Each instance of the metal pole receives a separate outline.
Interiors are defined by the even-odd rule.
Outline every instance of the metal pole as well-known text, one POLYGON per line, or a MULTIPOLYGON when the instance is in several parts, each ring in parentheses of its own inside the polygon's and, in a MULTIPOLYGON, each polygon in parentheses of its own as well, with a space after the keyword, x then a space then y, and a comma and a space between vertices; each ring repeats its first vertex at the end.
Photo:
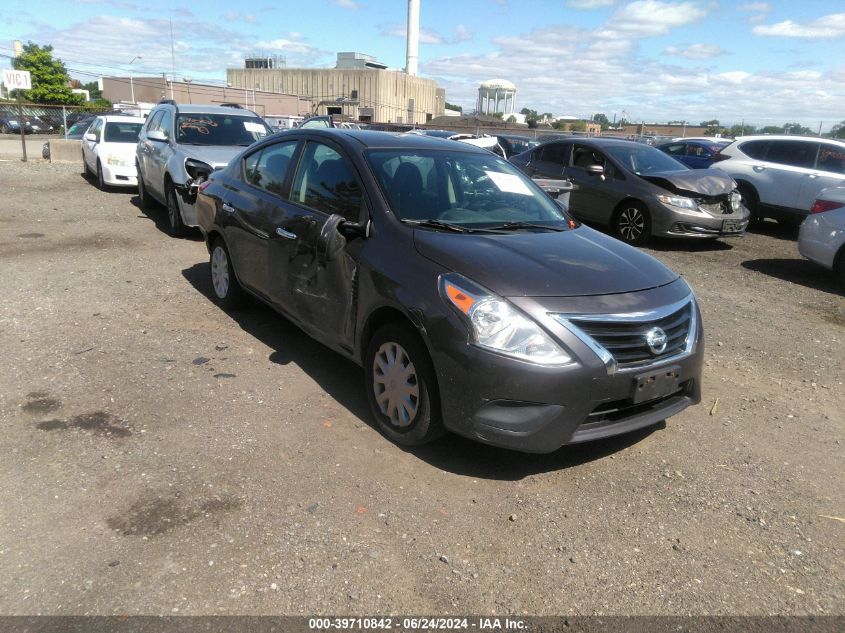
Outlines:
POLYGON ((136 103, 135 98, 134 88, 134 84, 132 72, 130 67, 129 73, 130 77, 130 78, 131 100, 134 105, 136 103))
POLYGON ((22 162, 27 162, 27 155, 25 139, 25 122, 23 112, 20 90, 16 90, 19 113, 19 125, 22 149, 22 162))
POLYGON ((63 125, 65 140, 67 140, 68 132, 67 119, 66 112, 66 108, 63 104, 62 108, 63 120, 63 125))

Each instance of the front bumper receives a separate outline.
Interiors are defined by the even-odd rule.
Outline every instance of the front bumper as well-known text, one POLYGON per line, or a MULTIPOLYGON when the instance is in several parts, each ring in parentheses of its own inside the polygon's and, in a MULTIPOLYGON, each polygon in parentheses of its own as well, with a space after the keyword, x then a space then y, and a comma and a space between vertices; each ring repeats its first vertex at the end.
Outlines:
MULTIPOLYGON (((488 444, 533 453, 549 453, 564 445, 588 441, 625 433, 657 423, 700 401, 703 354, 703 342, 700 318, 696 308, 696 343, 692 352, 644 367, 619 369, 612 373, 603 360, 589 347, 563 327, 543 322, 544 326, 572 352, 577 364, 562 367, 544 367, 508 358, 467 343, 466 330, 460 321, 436 324, 430 331, 430 343, 437 342, 433 357, 438 376, 444 425, 454 432, 488 444), (638 377, 664 371, 676 375, 677 389, 639 403, 635 402, 634 395, 638 377)), ((665 287, 648 293, 665 297, 673 292, 665 287)), ((526 299, 520 307, 526 312, 531 312, 526 299)))
POLYGON ((699 238, 734 237, 744 235, 750 219, 750 212, 742 205, 738 211, 727 214, 682 209, 659 202, 655 202, 652 209, 653 229, 653 234, 668 237, 699 238))
POLYGON ((130 164, 125 166, 102 164, 104 182, 111 186, 137 187, 137 172, 135 166, 130 164))

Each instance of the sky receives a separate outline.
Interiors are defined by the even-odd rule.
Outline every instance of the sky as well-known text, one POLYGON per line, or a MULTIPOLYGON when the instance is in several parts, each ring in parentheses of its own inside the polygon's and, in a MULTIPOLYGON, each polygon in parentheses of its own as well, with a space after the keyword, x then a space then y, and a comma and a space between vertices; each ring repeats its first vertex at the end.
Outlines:
MULTIPOLYGON (((845 0, 771 0, 767 1, 679 0, 421 0, 419 74, 436 80, 446 91, 446 101, 473 110, 480 82, 503 78, 517 85, 517 107, 586 118, 601 111, 610 119, 652 122, 719 120, 723 125, 744 122, 759 126, 798 122, 816 131, 845 120, 845 0)), ((181 0, 26 0, 10 0, 0 26, 0 67, 8 67, 14 38, 51 46, 73 75, 85 82, 101 74, 167 75, 224 83, 226 67, 243 67, 244 56, 254 53, 285 56, 288 67, 334 67, 337 51, 355 51, 375 56, 392 69, 405 68, 407 0, 257 0, 247 4, 216 0, 186 3, 181 0)))

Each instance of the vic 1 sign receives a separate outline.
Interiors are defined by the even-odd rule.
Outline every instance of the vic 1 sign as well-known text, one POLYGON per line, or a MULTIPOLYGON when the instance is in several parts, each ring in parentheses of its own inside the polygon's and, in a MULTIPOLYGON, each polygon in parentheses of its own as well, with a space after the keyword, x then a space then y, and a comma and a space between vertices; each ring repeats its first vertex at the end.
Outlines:
POLYGON ((16 90, 20 89, 25 90, 29 90, 32 88, 31 83, 31 75, 29 71, 22 71, 7 69, 3 69, 3 82, 7 89, 8 90, 16 90))

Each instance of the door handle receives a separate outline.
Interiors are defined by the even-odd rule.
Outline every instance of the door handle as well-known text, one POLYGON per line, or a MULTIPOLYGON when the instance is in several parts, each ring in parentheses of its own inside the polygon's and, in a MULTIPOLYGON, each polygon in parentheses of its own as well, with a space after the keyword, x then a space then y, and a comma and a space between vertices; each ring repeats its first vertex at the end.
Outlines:
POLYGON ((754 171, 760 173, 758 172, 763 172, 766 168, 766 166, 764 165, 757 165, 753 167, 753 169, 754 171))
POLYGON ((228 213, 233 213, 235 212, 235 208, 233 206, 226 202, 224 202, 221 207, 223 211, 224 211, 228 213))
POLYGON ((293 240, 297 238, 296 234, 279 227, 275 231, 277 236, 287 239, 293 240))

